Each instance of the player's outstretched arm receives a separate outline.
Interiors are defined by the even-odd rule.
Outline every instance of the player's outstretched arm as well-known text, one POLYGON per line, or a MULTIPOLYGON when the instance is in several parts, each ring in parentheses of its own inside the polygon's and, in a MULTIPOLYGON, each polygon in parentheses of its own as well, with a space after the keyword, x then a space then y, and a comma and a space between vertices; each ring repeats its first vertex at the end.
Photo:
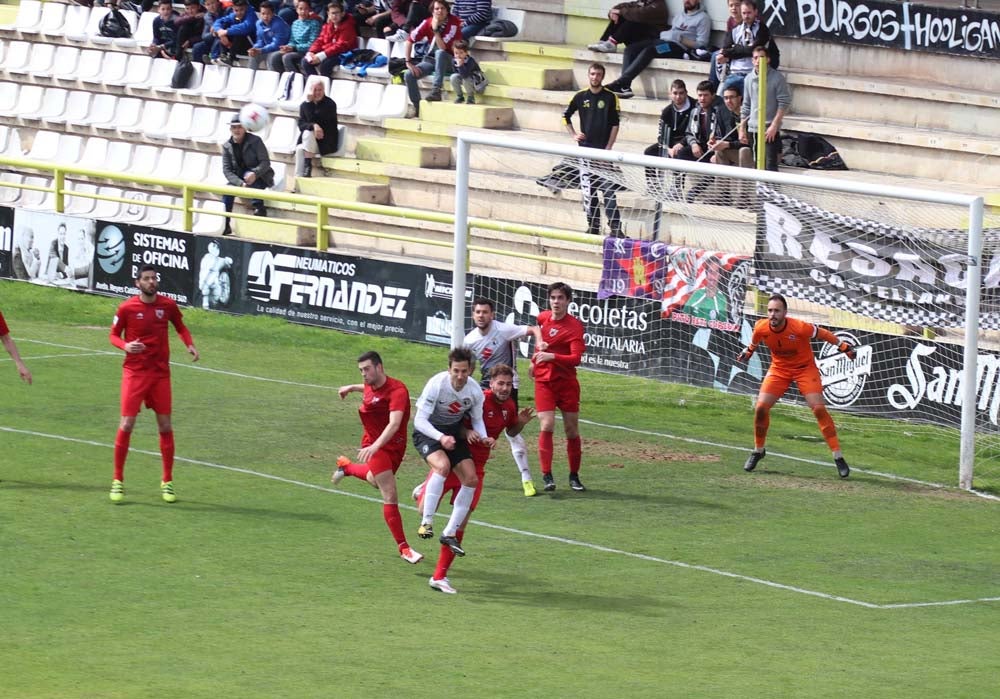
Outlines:
POLYGON ((363 385, 359 384, 353 384, 351 385, 347 385, 341 386, 338 390, 338 394, 341 399, 345 399, 347 395, 353 392, 363 392, 363 385))
POLYGON ((32 382, 32 375, 20 357, 18 350, 14 341, 9 333, 0 337, 2 343, 14 362, 21 379, 30 385, 32 382))
POLYGON ((199 360, 200 356, 199 352, 193 344, 188 344, 187 349, 188 353, 192 355, 193 359, 191 361, 196 362, 199 360))

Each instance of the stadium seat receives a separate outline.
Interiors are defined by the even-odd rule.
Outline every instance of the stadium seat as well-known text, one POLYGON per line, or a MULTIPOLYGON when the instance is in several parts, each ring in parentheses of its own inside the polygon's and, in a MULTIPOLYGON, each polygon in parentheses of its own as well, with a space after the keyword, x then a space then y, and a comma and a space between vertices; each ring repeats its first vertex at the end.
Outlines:
POLYGON ((11 128, 5 125, 0 125, 0 153, 2 153, 6 147, 8 139, 10 138, 11 128))
POLYGON ((129 54, 111 51, 99 51, 102 57, 100 67, 95 74, 80 79, 86 84, 103 84, 119 86, 123 85, 128 67, 129 54))
POLYGON ((129 85, 131 91, 136 91, 153 90, 159 88, 169 88, 171 83, 177 62, 173 60, 158 58, 151 61, 151 68, 146 80, 141 83, 129 85))
POLYGON ((20 73, 25 72, 26 67, 31 59, 31 43, 26 41, 12 41, 7 44, 3 64, 3 70, 9 74, 20 73))
POLYGON ((407 89, 405 85, 390 84, 385 86, 378 104, 373 112, 362 111, 359 107, 358 117, 364 120, 373 121, 380 121, 385 118, 402 117, 406 115, 408 103, 407 89))
POLYGON ((281 74, 274 71, 266 70, 256 70, 252 89, 247 98, 248 102, 255 103, 269 109, 273 105, 273 99, 281 74))
MULTIPOLYGON (((96 220, 115 220, 117 219, 123 205, 119 202, 100 200, 96 200, 94 208, 90 213, 90 217, 96 220)), ((123 195, 122 189, 116 187, 101 186, 98 190, 98 194, 102 196, 116 197, 121 198, 123 195)))
POLYGON ((216 120, 210 133, 192 138, 196 143, 201 144, 215 145, 220 144, 229 138, 230 134, 230 128, 229 128, 232 112, 220 111, 217 113, 216 120))
MULTIPOLYGON (((92 44, 104 46, 109 46, 119 40, 117 39, 101 36, 99 30, 88 35, 88 39, 92 44)), ((128 23, 130 28, 135 29, 137 25, 138 18, 135 12, 130 10, 121 10, 121 14, 124 16, 128 23)), ((150 14, 156 14, 151 12, 150 14)))
POLYGON ((279 96, 277 102, 280 109, 298 114, 300 105, 303 100, 303 91, 304 85, 302 73, 285 73, 282 80, 279 84, 279 96))
POLYGON ((193 123, 194 106, 188 103, 176 102, 171 105, 162 129, 144 129, 145 136, 155 139, 164 139, 185 137, 190 133, 193 123))
POLYGON ((188 88, 174 91, 176 95, 194 96, 201 95, 214 96, 220 94, 225 87, 228 76, 229 68, 225 68, 215 65, 209 65, 204 67, 200 81, 197 86, 193 86, 188 88))
POLYGON ((221 201, 215 200, 205 200, 196 202, 197 207, 201 210, 195 212, 192 229, 193 233, 205 235, 217 235, 221 233, 224 227, 224 215, 225 211, 224 206, 221 201))
POLYGON ((509 9, 502 7, 494 7, 492 12, 494 20, 505 20, 511 22, 517 29, 517 33, 512 37, 494 37, 478 36, 473 40, 477 41, 496 42, 511 41, 520 35, 524 25, 526 14, 524 10, 509 9))
POLYGON ((125 49, 140 47, 144 48, 153 44, 153 22, 157 16, 157 11, 148 11, 141 14, 138 20, 138 26, 132 23, 133 33, 131 37, 125 38, 116 38, 114 41, 114 46, 125 49))
POLYGON ((61 80, 76 80, 76 72, 80 58, 81 52, 79 48, 71 46, 57 46, 55 51, 54 58, 49 68, 44 71, 35 72, 35 77, 46 77, 61 80))
POLYGON ((342 124, 338 124, 338 149, 334 152, 325 157, 343 157, 347 151, 347 141, 346 126, 342 124))
MULTIPOLYGON (((387 61, 391 54, 392 46, 387 39, 381 38, 372 38, 367 41, 365 48, 371 50, 376 51, 385 56, 387 61)), ((372 67, 365 70, 365 76, 373 78, 389 78, 388 65, 378 67, 372 67)))
POLYGON ((265 141, 270 153, 287 154, 293 153, 299 136, 297 120, 291 117, 277 117, 273 121, 269 132, 265 141))
POLYGON ((9 116, 13 115, 17 104, 17 99, 20 88, 19 83, 9 82, 0 82, 0 116, 9 116))
POLYGON ((71 194, 67 193, 64 198, 64 213, 71 215, 83 216, 93 212, 97 204, 96 200, 86 196, 79 196, 82 194, 96 194, 98 190, 97 186, 92 184, 79 182, 73 182, 72 189, 76 194, 71 194))
POLYGON ((55 54, 55 45, 48 43, 35 43, 30 45, 30 57, 28 62, 24 65, 16 68, 11 66, 7 68, 8 74, 29 74, 33 75, 47 72, 52 65, 55 54))
POLYGON ((202 182, 206 175, 210 158, 208 154, 196 151, 187 150, 183 154, 183 159, 181 169, 185 181, 190 182, 202 182))
POLYGON ((17 103, 14 106, 15 111, 14 116, 20 117, 25 116, 30 120, 40 110, 44 96, 44 88, 38 85, 25 84, 21 86, 17 99, 17 103))
MULTIPOLYGON (((157 133, 162 132, 165 128, 170 108, 170 104, 166 102, 146 100, 145 99, 141 117, 138 123, 138 127, 144 134, 157 133)), ((126 135, 126 131, 119 129, 119 134, 126 135)))
MULTIPOLYGON (((193 71, 186 87, 181 89, 197 90, 200 86, 205 66, 202 62, 196 62, 191 64, 193 71)), ((173 95, 177 93, 178 89, 173 87, 169 82, 165 85, 154 87, 154 92, 162 94, 173 95)), ((172 65, 176 66, 176 62, 172 65)))
POLYGON ((84 49, 80 51, 78 62, 73 74, 65 77, 68 80, 79 80, 85 82, 90 78, 94 79, 93 82, 99 82, 95 79, 101 74, 104 52, 94 49, 84 49))
POLYGON ((368 82, 364 82, 359 85, 356 100, 355 113, 361 118, 373 120, 378 120, 377 116, 382 97, 385 87, 382 83, 368 82))
POLYGON ((106 169, 107 156, 109 145, 108 139, 100 137, 91 137, 88 138, 79 162, 79 166, 91 169, 106 169))
POLYGON ((114 95, 103 93, 98 93, 93 96, 90 109, 88 113, 85 122, 81 125, 99 127, 103 126, 113 128, 113 123, 117 117, 116 111, 117 109, 118 98, 114 95))
POLYGON ((55 2, 43 2, 39 22, 33 27, 20 29, 21 34, 48 34, 54 31, 58 31, 63 25, 65 17, 67 5, 63 3, 55 2))
POLYGON ((7 139, 3 147, 2 155, 19 158, 24 156, 24 153, 20 137, 20 132, 15 128, 9 128, 7 139))
POLYGON ((82 126, 86 124, 88 114, 90 110, 92 93, 84 91, 75 90, 68 93, 65 103, 65 107, 61 114, 45 117, 44 121, 51 124, 65 124, 69 126, 82 126))
POLYGON ((153 194, 149 198, 143 215, 139 222, 144 225, 152 227, 159 227, 164 228, 169 226, 176 214, 180 215, 181 213, 168 208, 163 208, 159 206, 154 206, 150 204, 161 204, 172 205, 177 204, 176 198, 170 195, 162 194, 153 194))
MULTIPOLYGON (((141 130, 144 124, 142 120, 145 101, 137 98, 127 98, 123 97, 118 100, 114 117, 108 124, 94 124, 95 128, 119 133, 125 136, 130 136, 141 130)), ((149 103, 153 104, 164 104, 162 103, 149 103)))
POLYGON ((125 172, 129 170, 132 160, 132 153, 133 149, 132 144, 122 141, 109 141, 107 151, 105 164, 97 169, 113 172, 125 172))
POLYGON ((223 90, 215 95, 208 94, 209 97, 216 97, 238 101, 245 101, 252 89, 255 72, 248 68, 234 67, 228 69, 229 73, 227 82, 223 90))
POLYGON ((124 76, 119 80, 114 81, 106 79, 104 81, 106 85, 121 86, 140 86, 148 80, 152 69, 153 59, 149 56, 145 54, 131 54, 128 58, 126 71, 124 76))
POLYGON ((282 162, 272 162, 272 168, 274 172, 274 184, 270 189, 273 191, 280 192, 285 190, 287 167, 286 163, 282 162))
POLYGON ((43 130, 38 130, 34 137, 31 148, 28 153, 28 158, 40 161, 54 161, 58 152, 58 148, 59 136, 58 132, 43 130))
POLYGON ((132 162, 128 170, 129 173, 137 175, 150 176, 158 174, 157 167, 159 158, 160 150, 159 146, 140 144, 135 147, 132 158, 132 162))
POLYGON ((53 116, 59 117, 65 112, 68 92, 65 89, 49 87, 44 89, 43 101, 40 108, 35 114, 31 115, 31 119, 40 121, 53 116))
POLYGON ((30 30, 38 24, 41 18, 41 3, 37 0, 21 0, 19 6, 17 15, 13 24, 9 25, 0 26, 0 30, 20 32, 26 30, 30 30))
POLYGON ((223 173, 223 163, 221 155, 217 154, 210 157, 205 177, 202 182, 206 183, 225 184, 225 179, 223 173))
POLYGON ((86 43, 92 35, 99 35, 99 26, 101 21, 111 10, 107 7, 102 7, 96 6, 91 9, 86 23, 76 28, 66 27, 64 35, 65 39, 73 42, 82 43, 86 43))
POLYGON ((202 138, 209 138, 214 135, 220 118, 219 111, 212 107, 195 107, 192 116, 190 129, 184 134, 172 137, 177 138, 185 138, 193 141, 197 141, 202 138))
POLYGON ((167 179, 186 179, 187 177, 182 168, 183 164, 184 151, 178 148, 173 148, 167 147, 160 151, 156 166, 155 175, 167 179))
POLYGON ((346 116, 355 114, 354 108, 358 82, 353 80, 333 80, 330 85, 329 95, 337 105, 338 115, 344 115, 346 116))
POLYGON ((23 191, 19 188, 7 186, 3 186, 3 183, 14 184, 19 184, 23 181, 23 177, 20 173, 6 172, 0 173, 0 204, 11 205, 17 202, 23 191))
POLYGON ((82 5, 70 4, 66 7, 63 18, 58 27, 53 28, 49 27, 41 26, 41 32, 45 37, 56 38, 64 36, 68 32, 76 31, 80 28, 85 26, 90 14, 90 8, 82 5))
MULTIPOLYGON (((21 208, 36 209, 49 209, 53 208, 54 196, 53 192, 32 190, 23 190, 17 205, 21 208)), ((28 176, 23 179, 24 184, 32 185, 42 187, 50 187, 52 182, 50 178, 35 176, 28 176)))
POLYGON ((149 196, 146 192, 134 190, 125 190, 122 195, 129 202, 121 204, 121 209, 117 217, 117 220, 129 223, 138 223, 146 214, 146 208, 145 204, 148 200, 149 196))

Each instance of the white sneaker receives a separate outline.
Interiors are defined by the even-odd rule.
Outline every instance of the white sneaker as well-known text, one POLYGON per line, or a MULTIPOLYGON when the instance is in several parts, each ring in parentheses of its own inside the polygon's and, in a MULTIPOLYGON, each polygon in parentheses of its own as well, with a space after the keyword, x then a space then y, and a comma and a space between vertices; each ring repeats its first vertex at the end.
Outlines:
POLYGON ((391 43, 402 42, 406 41, 409 36, 409 33, 402 29, 398 29, 395 34, 387 36, 387 40, 391 43))
POLYGON ((419 501, 423 492, 424 483, 422 482, 413 488, 411 495, 414 501, 419 501))
POLYGON ((618 45, 608 40, 601 41, 588 45, 588 49, 592 51, 604 53, 616 53, 618 45))
POLYGON ((400 555, 403 560, 411 564, 417 564, 423 559, 423 555, 406 546, 400 550, 400 555))
POLYGON ((429 586, 446 594, 457 594, 457 590, 451 586, 447 577, 436 581, 433 577, 429 579, 429 586))

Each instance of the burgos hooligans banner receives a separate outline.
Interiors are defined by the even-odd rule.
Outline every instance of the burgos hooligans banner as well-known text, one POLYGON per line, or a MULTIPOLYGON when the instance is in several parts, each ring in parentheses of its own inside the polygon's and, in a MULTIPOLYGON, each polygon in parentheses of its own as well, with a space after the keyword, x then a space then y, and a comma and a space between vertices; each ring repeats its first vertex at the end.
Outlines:
MULTIPOLYGON (((913 326, 946 328, 964 326, 968 258, 966 232, 960 229, 901 228, 831 212, 782 194, 766 186, 757 185, 763 212, 758 218, 755 263, 757 288, 766 293, 779 293, 881 320, 913 326)), ((980 328, 1000 329, 1000 256, 982 259, 983 280, 980 328)))
POLYGON ((191 234, 131 225, 118 222, 96 221, 97 230, 93 290, 118 295, 130 295, 138 292, 134 281, 142 265, 151 264, 156 268, 159 276, 159 292, 182 305, 191 305, 194 289, 195 237, 191 234))

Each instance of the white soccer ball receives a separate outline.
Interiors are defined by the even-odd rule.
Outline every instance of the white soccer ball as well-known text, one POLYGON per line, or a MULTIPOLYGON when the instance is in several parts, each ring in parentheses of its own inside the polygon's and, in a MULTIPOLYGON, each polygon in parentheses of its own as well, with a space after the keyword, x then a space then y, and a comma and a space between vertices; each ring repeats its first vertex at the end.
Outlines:
POLYGON ((266 108, 254 103, 248 103, 241 108, 239 115, 239 120, 246 130, 252 132, 258 132, 266 129, 270 121, 270 115, 266 108))

